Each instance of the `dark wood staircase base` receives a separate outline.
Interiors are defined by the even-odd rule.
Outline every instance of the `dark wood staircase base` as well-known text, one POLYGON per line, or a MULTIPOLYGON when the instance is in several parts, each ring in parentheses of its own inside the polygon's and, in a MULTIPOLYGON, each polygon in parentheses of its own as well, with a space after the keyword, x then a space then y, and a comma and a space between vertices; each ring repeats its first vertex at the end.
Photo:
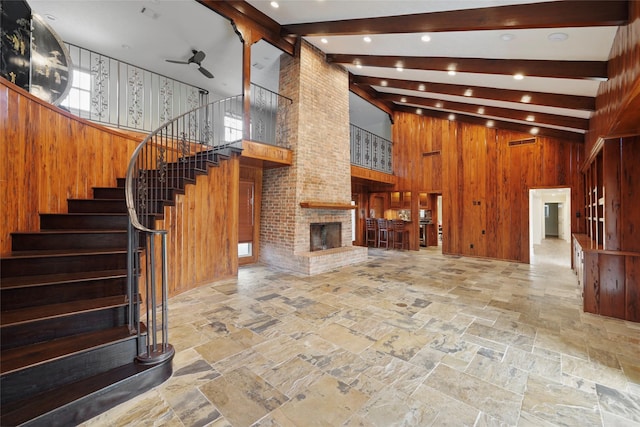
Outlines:
POLYGON ((41 426, 45 427, 77 425, 142 393, 149 390, 167 380, 172 375, 172 357, 156 365, 144 365, 136 363, 131 363, 89 378, 69 384, 54 391, 43 393, 32 397, 27 400, 3 405, 0 420, 0 426, 41 426))

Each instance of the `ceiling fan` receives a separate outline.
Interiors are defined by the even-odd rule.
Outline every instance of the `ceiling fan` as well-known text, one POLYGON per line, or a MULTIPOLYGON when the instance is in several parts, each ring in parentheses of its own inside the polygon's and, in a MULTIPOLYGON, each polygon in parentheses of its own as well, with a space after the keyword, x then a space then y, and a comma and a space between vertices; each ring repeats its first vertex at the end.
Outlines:
POLYGON ((199 67, 199 71, 205 76, 209 78, 214 78, 213 74, 201 65, 201 63, 204 59, 206 55, 203 51, 198 51, 194 49, 192 52, 193 55, 186 61, 174 60, 170 59, 166 59, 167 62, 179 64, 195 64, 199 67))

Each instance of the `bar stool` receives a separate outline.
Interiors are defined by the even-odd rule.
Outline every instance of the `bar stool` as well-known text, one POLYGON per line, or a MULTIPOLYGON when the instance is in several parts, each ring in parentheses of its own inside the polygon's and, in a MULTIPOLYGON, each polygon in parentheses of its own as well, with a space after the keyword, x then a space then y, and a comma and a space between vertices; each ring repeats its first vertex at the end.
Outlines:
POLYGON ((369 246, 369 243, 373 243, 373 247, 378 247, 378 239, 377 220, 374 218, 366 218, 366 246, 369 246))
POLYGON ((405 222, 402 220, 393 220, 393 238, 392 247, 402 249, 409 249, 409 231, 405 227, 405 222))
POLYGON ((389 247, 389 235, 388 220, 384 219, 377 219, 378 227, 378 247, 384 246, 387 250, 389 247))

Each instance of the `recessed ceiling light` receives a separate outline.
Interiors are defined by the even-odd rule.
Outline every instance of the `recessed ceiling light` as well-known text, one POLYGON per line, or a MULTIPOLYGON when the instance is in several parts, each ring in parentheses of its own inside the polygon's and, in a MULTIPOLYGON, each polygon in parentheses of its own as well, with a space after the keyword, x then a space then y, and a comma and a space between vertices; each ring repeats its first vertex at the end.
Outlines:
POLYGON ((515 35, 510 33, 505 33, 500 35, 500 39, 503 41, 510 41, 514 39, 515 39, 515 35))
POLYGON ((555 42, 561 42, 566 40, 570 37, 567 33, 559 32, 555 32, 548 35, 548 40, 555 42))
POLYGON ((521 73, 517 73, 513 75, 513 78, 516 80, 522 80, 524 79, 524 75, 521 73))
POLYGON ((431 38, 430 36, 425 34, 425 36, 424 34, 421 38, 421 40, 424 42, 428 42, 432 39, 431 38))
POLYGON ((455 115, 453 114, 449 114, 448 118, 449 120, 453 120, 455 119, 455 115))
POLYGON ((407 101, 406 97, 402 97, 401 100, 401 102, 406 103, 407 101))
POLYGON ((530 130, 531 135, 532 134, 535 135, 539 133, 539 128, 535 127, 530 130))
POLYGON ((418 87, 418 90, 421 91, 425 91, 426 88, 424 84, 420 84, 418 87))
POLYGON ((271 1, 270 5, 274 8, 279 8, 279 6, 278 2, 274 1, 271 1))
POLYGON ((471 89, 467 89, 466 91, 465 89, 464 96, 468 97, 472 96, 473 92, 471 89))
POLYGON ((479 107, 477 111, 478 113, 479 114, 484 114, 485 112, 485 111, 484 107, 480 107, 480 109, 479 107))
POLYGON ((421 113, 422 115, 422 110, 423 109, 420 108, 416 109, 416 113, 420 115, 421 113))
POLYGON ((521 99, 521 102, 525 103, 529 103, 531 100, 531 96, 529 95, 523 95, 521 99))
POLYGON ((494 126, 494 122, 493 120, 489 120, 486 122, 486 126, 488 127, 492 127, 494 126))
POLYGON ((454 76, 456 75, 456 71, 454 70, 449 70, 448 73, 449 76, 454 76))
POLYGON ((323 44, 327 44, 328 42, 329 41, 325 38, 322 38, 321 41, 323 44))
POLYGON ((369 43, 372 41, 371 37, 367 36, 366 36, 363 38, 364 42, 369 43))
POLYGON ((396 70, 399 72, 402 72, 403 71, 403 67, 399 66, 397 68, 396 66, 396 70))
POLYGON ((438 102, 434 105, 438 108, 442 108, 443 106, 442 102, 438 102))
POLYGON ((357 63, 356 66, 359 70, 360 69, 362 68, 362 65, 359 63, 357 63))
POLYGON ((380 84, 381 84, 381 86, 385 87, 389 84, 388 83, 386 80, 382 80, 380 84))
POLYGON ((532 122, 536 120, 535 119, 534 115, 529 115, 526 117, 526 121, 532 122))

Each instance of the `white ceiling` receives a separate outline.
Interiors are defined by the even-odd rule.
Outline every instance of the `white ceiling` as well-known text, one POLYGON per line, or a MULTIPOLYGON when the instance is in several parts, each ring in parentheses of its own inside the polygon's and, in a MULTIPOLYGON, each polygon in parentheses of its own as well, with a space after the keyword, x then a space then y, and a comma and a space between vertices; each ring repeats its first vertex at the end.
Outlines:
MULTIPOLYGON (((201 87, 224 96, 235 95, 241 93, 241 75, 242 51, 240 42, 229 22, 194 0, 30 0, 29 4, 37 14, 56 17, 48 22, 61 36, 63 40, 201 87), (192 49, 203 50, 207 55, 202 65, 215 75, 215 79, 207 79, 194 68, 165 62, 168 58, 185 60, 190 57, 192 49), (147 14, 140 13, 145 7, 147 14)), ((327 54, 382 55, 431 57, 561 60, 607 61, 617 27, 587 27, 494 31, 461 31, 432 33, 430 42, 420 41, 423 33, 371 35, 371 42, 365 42, 362 35, 304 37, 327 54), (548 40, 549 33, 564 32, 569 38, 562 42, 548 40), (515 37, 510 41, 503 41, 500 36, 507 33, 515 37)), ((248 0, 250 4, 282 25, 300 23, 410 14, 540 2, 525 0, 372 0, 279 0, 279 8, 273 8, 268 0, 248 0)), ((352 64, 345 64, 348 71, 357 76, 474 86, 595 97, 600 81, 585 79, 526 77, 518 81, 507 75, 471 73, 461 73, 451 76, 445 71, 438 71, 367 67, 358 68, 352 64)), ((590 111, 542 106, 374 86, 378 92, 430 98, 583 118, 590 118, 590 111)), ((271 65, 278 57, 278 50, 262 42, 252 53, 253 62, 258 61, 272 72, 271 65)))

